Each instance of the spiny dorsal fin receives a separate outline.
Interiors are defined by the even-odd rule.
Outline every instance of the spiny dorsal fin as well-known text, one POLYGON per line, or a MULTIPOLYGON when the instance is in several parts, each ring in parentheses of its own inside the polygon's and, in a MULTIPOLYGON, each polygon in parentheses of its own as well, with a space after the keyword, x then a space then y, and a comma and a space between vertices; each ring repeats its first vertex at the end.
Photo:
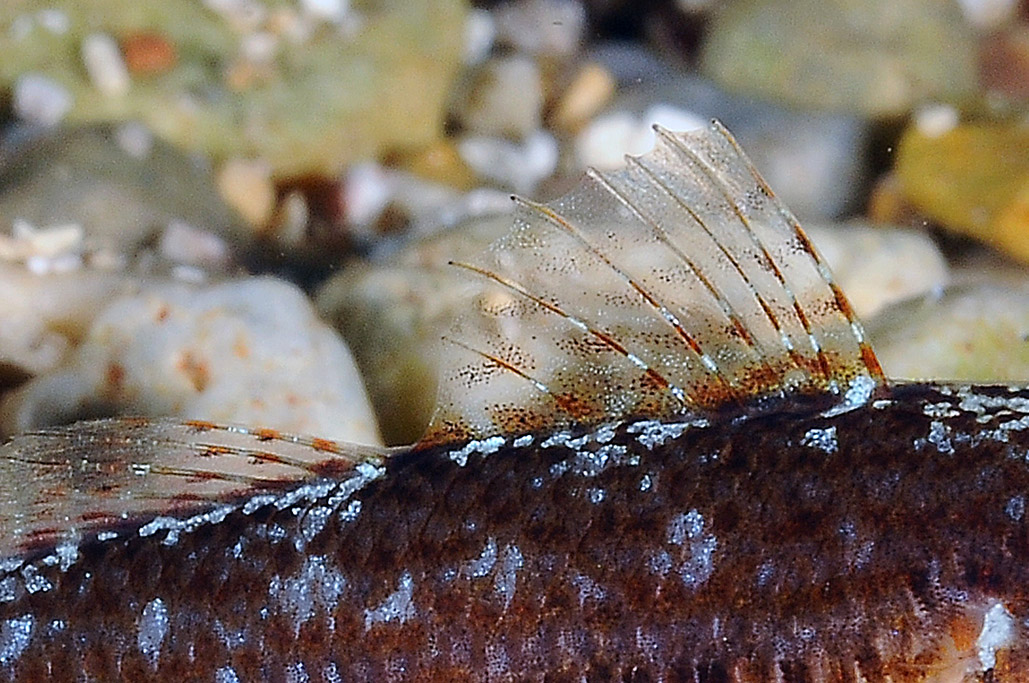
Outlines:
POLYGON ((881 370, 847 301, 789 210, 779 202, 726 129, 716 121, 707 129, 678 135, 657 127, 656 149, 610 174, 592 170, 573 192, 545 206, 519 198, 513 231, 490 247, 481 264, 456 264, 482 277, 491 285, 451 332, 438 410, 423 443, 613 421, 630 417, 662 418, 752 404, 763 397, 821 393, 841 395, 855 385, 866 392, 884 381, 881 370))
POLYGON ((341 444, 323 439, 292 436, 273 430, 226 426, 200 421, 135 418, 117 418, 85 422, 23 434, 0 446, 0 560, 77 541, 94 534, 160 516, 189 517, 222 505, 238 502, 258 494, 281 492, 307 480, 332 477, 341 480, 360 474, 364 465, 377 466, 388 453, 387 449, 341 444))

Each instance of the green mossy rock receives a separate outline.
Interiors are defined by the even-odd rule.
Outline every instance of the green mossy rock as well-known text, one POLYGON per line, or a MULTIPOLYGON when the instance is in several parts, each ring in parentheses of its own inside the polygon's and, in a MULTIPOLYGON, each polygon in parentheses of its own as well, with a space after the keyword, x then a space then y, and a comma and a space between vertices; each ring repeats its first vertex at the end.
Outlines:
POLYGON ((265 158, 279 175, 334 171, 355 160, 372 157, 386 150, 426 145, 440 135, 446 95, 460 62, 465 1, 461 0, 354 0, 351 8, 358 26, 349 31, 327 22, 310 23, 310 35, 292 36, 285 27, 300 11, 298 3, 281 0, 262 0, 264 19, 244 28, 195 0, 167 0, 157 3, 128 0, 6 0, 0 7, 0 89, 9 89, 21 75, 40 74, 64 86, 75 101, 67 120, 76 121, 139 119, 171 143, 221 159, 236 156, 265 158), (88 78, 80 52, 84 37, 103 32, 121 43, 133 35, 157 33, 172 46, 177 57, 174 66, 158 73, 133 75, 128 92, 120 97, 101 93, 88 78), (241 64, 245 43, 259 33, 277 38, 277 48, 268 61, 255 65, 241 64), (60 12, 67 20, 67 31, 47 29, 36 20, 41 10, 60 12))
POLYGON ((837 110, 877 117, 901 115, 922 99, 947 100, 961 97, 974 90, 976 79, 975 43, 956 3, 930 0, 742 0, 729 4, 715 16, 702 56, 703 72, 729 89, 809 108, 837 110))

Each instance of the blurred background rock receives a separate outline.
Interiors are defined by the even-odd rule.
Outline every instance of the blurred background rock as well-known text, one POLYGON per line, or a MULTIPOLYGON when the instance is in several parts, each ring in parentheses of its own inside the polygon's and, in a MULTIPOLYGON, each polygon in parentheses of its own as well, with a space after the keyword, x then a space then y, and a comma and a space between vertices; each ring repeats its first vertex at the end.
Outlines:
POLYGON ((417 438, 432 409, 440 335, 478 286, 445 264, 482 248, 508 227, 509 192, 547 200, 569 190, 586 166, 609 168, 652 144, 652 123, 682 131, 718 117, 732 130, 776 192, 805 223, 867 322, 888 373, 906 378, 1029 380, 1029 3, 1016 0, 523 0, 470 3, 460 0, 77 0, 8 0, 0 6, 0 337, 0 428, 8 432, 98 414, 169 414, 243 421, 364 441, 406 442, 417 438))

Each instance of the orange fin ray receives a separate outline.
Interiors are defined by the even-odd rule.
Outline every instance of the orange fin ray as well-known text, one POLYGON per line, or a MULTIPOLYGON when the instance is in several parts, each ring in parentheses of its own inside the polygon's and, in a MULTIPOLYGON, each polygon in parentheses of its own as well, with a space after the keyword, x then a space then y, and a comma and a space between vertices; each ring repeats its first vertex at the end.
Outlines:
POLYGON ((850 305, 790 211, 778 200, 728 132, 716 121, 707 129, 677 135, 659 128, 655 149, 614 172, 590 171, 574 191, 544 206, 519 199, 512 232, 492 245, 479 264, 461 265, 483 277, 487 284, 474 309, 460 319, 448 337, 463 342, 448 349, 437 411, 423 444, 577 425, 590 426, 632 417, 660 419, 748 405, 768 397, 799 393, 843 396, 857 384, 866 394, 885 380, 850 305))
POLYGON ((0 559, 37 548, 47 548, 157 515, 189 516, 262 493, 278 493, 308 482, 331 477, 343 480, 367 466, 377 467, 389 454, 389 449, 338 443, 327 440, 295 436, 268 429, 253 429, 192 420, 134 418, 116 418, 83 422, 19 435, 0 447, 0 559))

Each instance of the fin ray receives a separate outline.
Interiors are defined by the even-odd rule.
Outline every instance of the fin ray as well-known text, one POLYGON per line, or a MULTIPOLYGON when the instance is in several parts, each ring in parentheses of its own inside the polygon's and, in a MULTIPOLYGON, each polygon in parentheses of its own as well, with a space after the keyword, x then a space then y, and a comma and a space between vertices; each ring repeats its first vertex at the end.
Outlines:
POLYGON ((663 418, 748 404, 766 397, 797 393, 842 395, 854 379, 883 383, 882 373, 843 294, 789 210, 780 203, 726 130, 715 121, 707 130, 677 135, 659 128, 656 149, 613 172, 590 171, 574 192, 546 205, 519 199, 513 231, 493 245, 478 265, 465 266, 493 285, 448 336, 468 342, 449 356, 437 413, 423 443, 576 424, 592 425, 630 417, 663 418), (526 389, 526 376, 545 387, 556 402, 526 389), (505 363, 516 365, 524 376, 503 369, 505 363))
POLYGON ((116 418, 90 421, 20 435, 0 446, 0 559, 82 538, 108 528, 159 515, 187 516, 260 493, 280 491, 303 482, 324 477, 345 477, 362 463, 379 463, 389 450, 284 434, 277 431, 171 419, 116 418))

